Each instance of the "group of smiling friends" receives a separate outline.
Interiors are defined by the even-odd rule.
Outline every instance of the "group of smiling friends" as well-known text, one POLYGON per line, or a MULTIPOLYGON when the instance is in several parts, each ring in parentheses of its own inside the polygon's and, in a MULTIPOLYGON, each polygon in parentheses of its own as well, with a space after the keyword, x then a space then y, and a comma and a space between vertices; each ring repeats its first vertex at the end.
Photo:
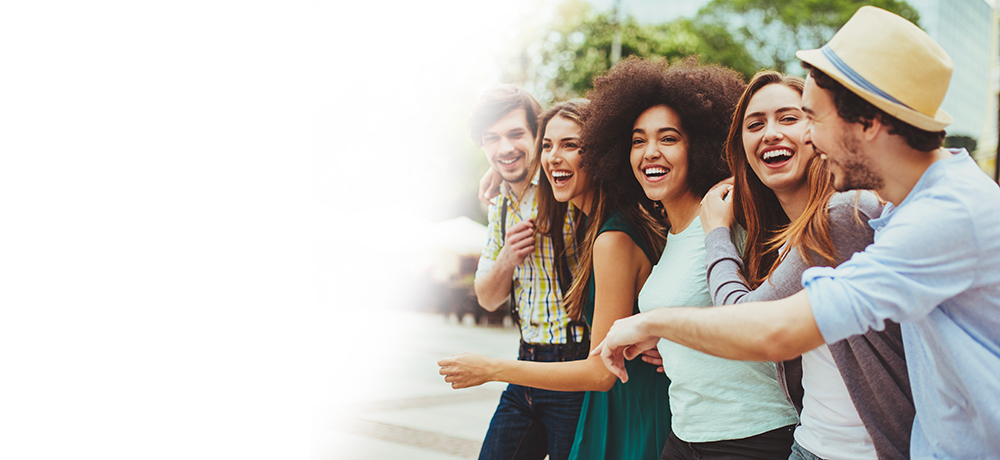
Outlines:
POLYGON ((501 182, 489 207, 489 237, 477 269, 475 289, 480 305, 493 311, 509 300, 522 337, 517 361, 464 353, 440 360, 441 374, 456 389, 492 381, 508 382, 481 448, 480 459, 803 459, 1000 458, 1000 189, 965 151, 941 147, 951 116, 939 109, 952 75, 951 59, 924 31, 894 13, 863 6, 824 47, 796 53, 809 75, 804 79, 767 70, 755 74, 747 85, 736 71, 690 58, 677 63, 629 57, 596 79, 587 99, 566 100, 544 111, 524 89, 499 84, 484 93, 471 113, 469 131, 492 165, 483 182, 501 182))

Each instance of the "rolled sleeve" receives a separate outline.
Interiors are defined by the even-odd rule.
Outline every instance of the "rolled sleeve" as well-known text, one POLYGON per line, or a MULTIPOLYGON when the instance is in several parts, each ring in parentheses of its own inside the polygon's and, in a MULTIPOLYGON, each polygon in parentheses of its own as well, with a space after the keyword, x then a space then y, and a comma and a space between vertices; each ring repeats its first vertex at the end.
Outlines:
POLYGON ((816 267, 803 272, 802 278, 816 322, 826 342, 831 343, 871 330, 884 330, 886 320, 901 322, 921 319, 943 302, 967 289, 975 276, 977 246, 968 211, 961 204, 943 197, 925 197, 920 206, 900 207, 889 219, 884 228, 876 234, 875 243, 836 268, 816 267))

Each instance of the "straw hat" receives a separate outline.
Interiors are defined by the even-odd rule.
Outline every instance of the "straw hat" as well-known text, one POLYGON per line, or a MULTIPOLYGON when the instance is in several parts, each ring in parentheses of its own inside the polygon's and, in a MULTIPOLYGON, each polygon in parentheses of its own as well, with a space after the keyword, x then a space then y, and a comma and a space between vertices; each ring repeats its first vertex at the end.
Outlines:
POLYGON ((907 20, 890 12, 870 6, 860 8, 826 45, 817 50, 801 50, 796 53, 797 57, 822 71, 868 102, 906 123, 926 131, 939 132, 952 122, 952 117, 939 108, 947 91, 952 72, 952 61, 945 51, 923 31, 907 20))

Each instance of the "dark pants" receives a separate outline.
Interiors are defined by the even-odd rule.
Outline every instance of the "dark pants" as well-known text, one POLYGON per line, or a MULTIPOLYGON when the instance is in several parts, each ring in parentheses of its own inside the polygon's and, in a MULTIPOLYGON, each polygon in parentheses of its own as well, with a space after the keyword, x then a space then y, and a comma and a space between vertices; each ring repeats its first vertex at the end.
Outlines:
MULTIPOLYGON (((512 459, 539 460, 548 455, 551 460, 562 460, 568 457, 574 439, 580 411, 585 392, 566 392, 545 390, 510 384, 504 392, 491 422, 479 456, 480 460, 507 460, 512 459)), ((522 343, 519 359, 546 362, 566 361, 585 358, 587 354, 586 348, 562 345, 549 345, 541 346, 522 343)))
POLYGON ((698 443, 689 443, 681 440, 671 431, 660 458, 664 460, 713 459, 713 460, 762 459, 787 460, 790 456, 795 424, 749 437, 740 439, 698 443))

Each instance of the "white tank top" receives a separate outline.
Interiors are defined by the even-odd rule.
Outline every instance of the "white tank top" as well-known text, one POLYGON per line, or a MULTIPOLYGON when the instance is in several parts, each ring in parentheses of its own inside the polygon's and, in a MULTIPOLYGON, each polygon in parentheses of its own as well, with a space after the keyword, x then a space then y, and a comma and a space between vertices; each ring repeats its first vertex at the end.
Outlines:
POLYGON ((800 425, 795 429, 794 438, 798 444, 816 456, 826 459, 836 459, 855 460, 867 459, 876 460, 877 456, 871 437, 864 426, 847 390, 846 386, 827 345, 825 344, 802 355, 803 385, 804 389, 803 408, 800 417, 800 425))

